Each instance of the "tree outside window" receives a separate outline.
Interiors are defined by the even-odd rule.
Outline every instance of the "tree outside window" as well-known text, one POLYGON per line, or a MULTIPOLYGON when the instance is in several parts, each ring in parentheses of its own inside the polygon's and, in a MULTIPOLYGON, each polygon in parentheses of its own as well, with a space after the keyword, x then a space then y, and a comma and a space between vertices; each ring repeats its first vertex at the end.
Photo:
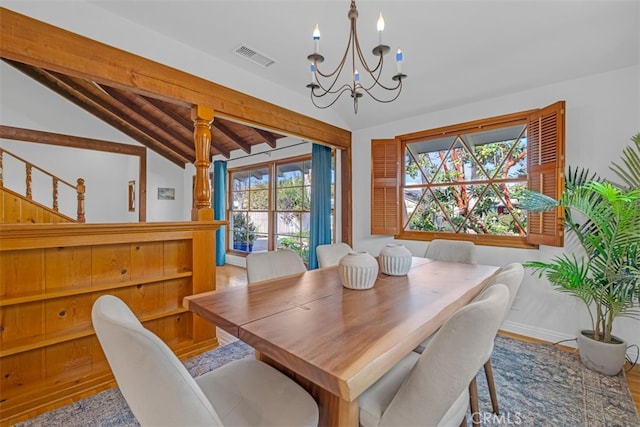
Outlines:
POLYGON ((526 156, 526 124, 521 124, 500 129, 471 133, 463 133, 406 144, 405 151, 403 192, 405 212, 403 230, 515 236, 525 236, 527 218, 518 205, 517 194, 527 186, 526 156))
POLYGON ((559 101, 546 107, 396 136, 394 139, 373 139, 371 145, 371 235, 392 235, 399 239, 416 240, 450 239, 465 240, 487 245, 530 248, 539 244, 563 246, 563 214, 562 208, 542 213, 524 211, 518 204, 521 191, 527 188, 557 199, 564 189, 565 101, 559 101))

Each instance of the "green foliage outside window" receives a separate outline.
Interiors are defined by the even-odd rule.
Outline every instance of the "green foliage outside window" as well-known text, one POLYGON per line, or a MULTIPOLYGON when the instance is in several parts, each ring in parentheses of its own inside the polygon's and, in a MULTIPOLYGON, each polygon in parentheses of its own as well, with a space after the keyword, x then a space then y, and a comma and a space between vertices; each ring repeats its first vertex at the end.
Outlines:
POLYGON ((524 236, 526 232, 526 214, 518 205, 518 196, 527 186, 526 157, 526 138, 524 125, 503 130, 489 131, 474 134, 463 134, 432 140, 406 144, 403 191, 406 217, 405 230, 517 236, 524 236), (512 134, 510 139, 498 140, 506 134, 512 134))

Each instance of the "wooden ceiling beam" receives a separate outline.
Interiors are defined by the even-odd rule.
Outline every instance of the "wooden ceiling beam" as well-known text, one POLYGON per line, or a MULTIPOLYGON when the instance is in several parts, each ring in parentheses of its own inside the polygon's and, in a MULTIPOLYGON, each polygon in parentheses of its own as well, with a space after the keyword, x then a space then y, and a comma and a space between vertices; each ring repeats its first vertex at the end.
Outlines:
POLYGON ((270 132, 265 131, 261 129, 254 128, 250 128, 254 131, 261 136, 270 147, 275 149, 277 146, 277 141, 270 132))
POLYGON ((147 148, 114 142, 83 137, 79 137, 48 132, 19 128, 8 126, 0 125, 0 137, 2 138, 44 144, 83 149, 87 149, 124 155, 141 156, 146 155, 147 148))
POLYGON ((106 94, 103 89, 94 83, 64 75, 53 73, 54 77, 65 84, 68 88, 78 95, 78 99, 86 101, 83 108, 95 115, 94 111, 101 112, 107 112, 111 115, 117 117, 118 122, 123 123, 125 129, 129 132, 128 135, 137 135, 142 137, 137 140, 160 154, 167 153, 179 158, 184 161, 182 168, 187 163, 192 163, 195 158, 195 150, 176 142, 170 143, 163 143, 163 140, 169 142, 169 138, 164 138, 146 127, 140 124, 131 113, 126 105, 116 101, 113 97, 106 94))
POLYGON ((221 117, 263 129, 272 129, 277 132, 343 149, 351 149, 351 132, 321 121, 190 74, 37 20, 2 7, 2 30, 0 34, 0 56, 5 58, 114 87, 131 90, 141 94, 188 106, 203 105, 213 108, 217 117, 221 117))
MULTIPOLYGON (((144 97, 146 101, 153 105, 159 110, 163 112, 169 117, 174 120, 176 124, 187 130, 193 135, 193 123, 173 108, 167 103, 154 98, 144 97)), ((230 152, 217 144, 212 139, 210 148, 212 155, 219 154, 229 158, 230 156, 230 152)), ((215 126, 215 120, 213 124, 215 126)))
MULTIPOLYGON (((111 110, 95 103, 92 99, 87 97, 87 94, 81 92, 72 87, 52 73, 20 63, 16 63, 12 61, 5 61, 17 69, 55 92, 61 96, 117 129, 137 141, 157 152, 168 160, 177 165, 184 168, 189 159, 165 148, 160 142, 151 139, 146 135, 130 125, 111 110)), ((93 90, 99 90, 94 87, 93 90)))
POLYGON ((214 121, 213 125, 223 134, 230 139, 244 151, 250 155, 251 150, 251 146, 243 141, 240 137, 225 125, 222 123, 214 121))
POLYGON ((155 108, 140 96, 136 94, 109 87, 101 86, 104 91, 120 104, 119 110, 122 112, 130 123, 154 139, 159 141, 163 141, 165 145, 178 152, 188 157, 192 162, 195 161, 195 149, 193 145, 193 132, 188 132, 181 134, 178 132, 172 132, 167 124, 158 119, 159 123, 149 118, 149 108, 155 108))

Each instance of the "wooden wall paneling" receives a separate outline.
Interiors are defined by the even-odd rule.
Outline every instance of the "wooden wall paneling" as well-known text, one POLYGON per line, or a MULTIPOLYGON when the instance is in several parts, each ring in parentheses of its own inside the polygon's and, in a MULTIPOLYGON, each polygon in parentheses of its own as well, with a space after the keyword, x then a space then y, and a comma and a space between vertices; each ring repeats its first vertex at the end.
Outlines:
POLYGON ((91 353, 92 359, 91 363, 95 372, 109 371, 110 369, 103 350, 96 336, 94 334, 91 338, 91 353))
POLYGON ((160 283, 154 283, 140 284, 136 285, 131 288, 131 300, 129 305, 132 310, 138 316, 144 316, 157 315, 167 311, 166 297, 164 291, 164 286, 162 282, 160 283))
POLYGON ((1 223, 6 224, 20 224, 47 223, 51 223, 74 222, 71 218, 67 217, 63 214, 58 213, 38 203, 5 188, 0 188, 0 209, 1 223))
POLYGON ((20 223, 21 213, 21 203, 18 197, 7 192, 3 190, 4 210, 4 219, 3 223, 20 223))
POLYGON ((19 200, 20 206, 20 223, 38 223, 40 219, 38 214, 38 210, 33 204, 25 203, 19 200))
POLYGON ((94 299, 91 294, 80 294, 66 297, 50 299, 45 301, 45 335, 47 339, 54 339, 59 337, 63 337, 71 333, 83 332, 92 330, 91 315, 91 310, 94 299))
POLYGON ((131 244, 131 279, 134 280, 142 278, 161 277, 164 273, 164 242, 143 242, 139 243, 131 244))
POLYGON ((163 318, 162 330, 164 336, 164 340, 174 346, 178 346, 189 340, 189 336, 188 333, 189 329, 187 325, 191 322, 192 318, 191 313, 184 312, 163 318))
MULTIPOLYGON (((211 234, 200 232, 195 232, 193 242, 193 287, 192 292, 195 294, 210 291, 216 289, 216 277, 215 273, 216 263, 215 259, 216 249, 215 233, 211 234)), ((212 335, 212 329, 215 338, 215 325, 198 316, 193 316, 193 337, 197 340, 201 340, 212 335)), ((217 337, 215 339, 217 346, 217 337)))
POLYGON ((0 297, 5 298, 18 297, 40 293, 45 290, 44 249, 33 249, 31 250, 18 251, 10 250, 2 252, 2 257, 0 257, 0 297))
POLYGON ((164 253, 163 258, 164 274, 180 273, 192 271, 193 262, 193 258, 192 254, 193 250, 191 241, 183 240, 164 241, 164 253))
POLYGON ((27 345, 34 342, 45 334, 45 308, 43 300, 16 305, 11 305, 0 308, 1 329, 0 338, 0 354, 4 354, 14 346, 27 345))
POLYGON ((3 401, 10 401, 21 393, 37 388, 37 385, 44 383, 45 370, 43 369, 45 358, 44 349, 38 349, 32 351, 3 357, 0 366, 0 387, 3 401))
POLYGON ((180 358, 190 357, 217 346, 214 325, 194 326, 199 321, 182 306, 182 299, 197 289, 214 289, 215 264, 211 257, 215 250, 215 230, 223 223, 219 221, 202 222, 174 223, 0 225, 0 316, 2 331, 0 335, 0 363, 2 395, 0 402, 0 425, 9 425, 113 386, 113 378, 91 324, 91 307, 100 294, 113 294, 126 302, 146 326, 163 339, 180 358), (204 267, 194 265, 196 260, 209 260, 204 267))
POLYGON ((68 381, 68 378, 81 378, 92 373, 92 341, 91 337, 85 337, 74 340, 60 343, 45 347, 46 367, 46 385, 54 385, 68 381))
POLYGON ((45 290, 49 292, 74 289, 87 288, 91 286, 91 271, 92 253, 90 247, 81 246, 79 247, 58 247, 45 249, 45 268, 46 286, 45 290))
POLYGON ((179 279, 167 280, 163 282, 163 291, 165 299, 164 304, 165 310, 178 310, 182 308, 182 302, 185 296, 193 294, 191 279, 182 278, 184 279, 179 279))
POLYGON ((92 280, 92 284, 97 285, 105 283, 120 282, 130 280, 131 259, 130 246, 127 242, 122 244, 102 245, 92 247, 92 270, 91 274, 92 280))

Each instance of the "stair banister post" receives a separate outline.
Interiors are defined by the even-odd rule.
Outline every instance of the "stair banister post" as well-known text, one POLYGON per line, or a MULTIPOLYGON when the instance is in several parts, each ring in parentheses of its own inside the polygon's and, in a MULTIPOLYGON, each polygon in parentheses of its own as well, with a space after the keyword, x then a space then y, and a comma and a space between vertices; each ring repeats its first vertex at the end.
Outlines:
POLYGON ((214 109, 201 105, 192 106, 191 117, 194 122, 194 141, 196 156, 194 164, 196 169, 196 173, 193 193, 195 204, 192 210, 192 220, 213 220, 213 210, 211 206, 211 183, 209 177, 209 171, 211 163, 210 155, 211 133, 210 126, 214 119, 214 109))
POLYGON ((85 223, 85 210, 84 205, 85 193, 86 187, 85 189, 84 179, 78 177, 77 182, 77 197, 78 201, 77 212, 77 218, 78 222, 85 223))

